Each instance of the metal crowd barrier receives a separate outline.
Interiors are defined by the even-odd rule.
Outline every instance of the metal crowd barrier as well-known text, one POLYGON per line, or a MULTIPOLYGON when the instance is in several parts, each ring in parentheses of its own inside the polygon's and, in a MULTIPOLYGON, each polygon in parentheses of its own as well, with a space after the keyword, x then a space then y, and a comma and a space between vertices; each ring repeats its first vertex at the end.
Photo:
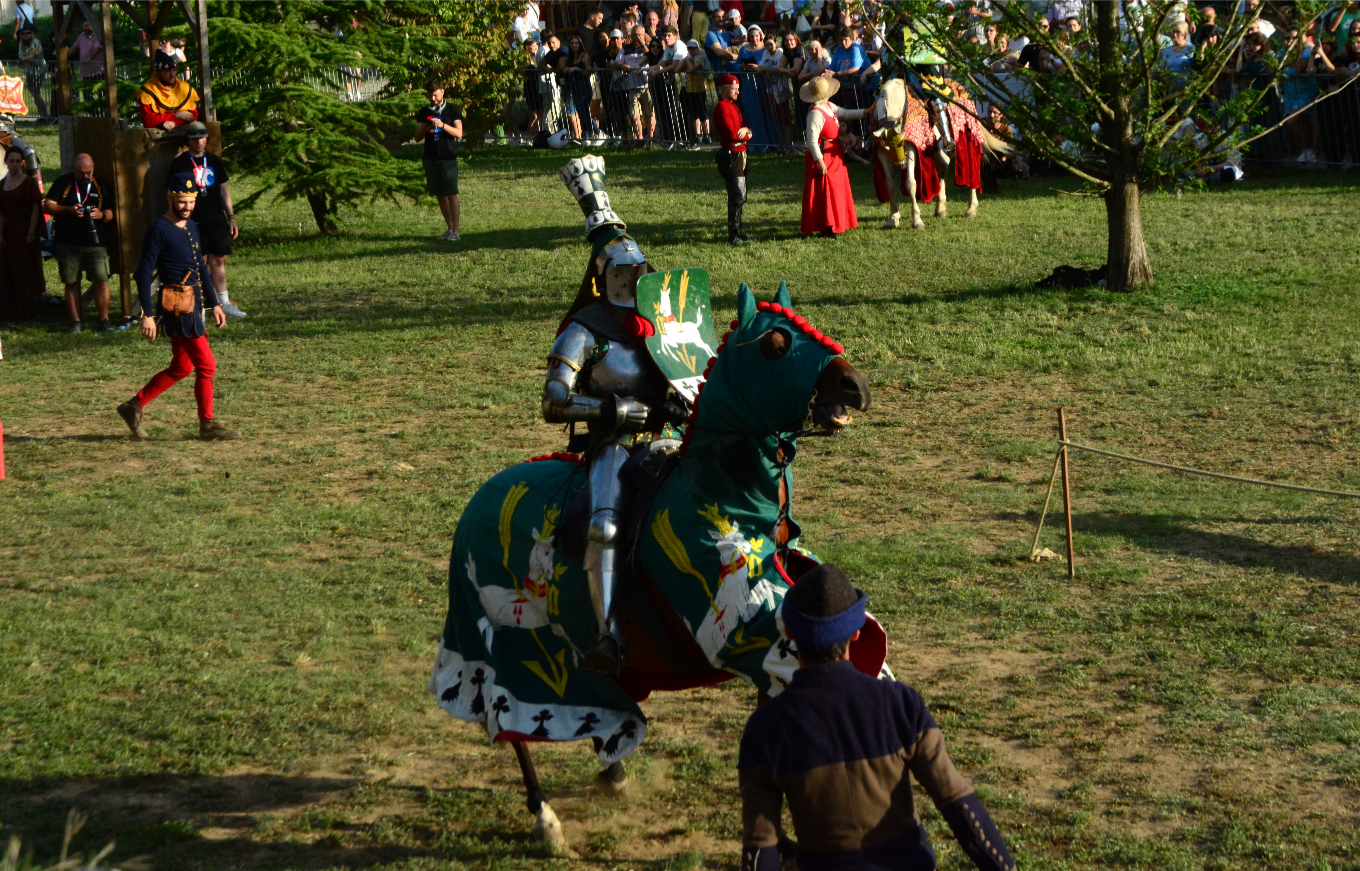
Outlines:
MULTIPOLYGON (((1325 98, 1279 129, 1250 144, 1246 155, 1249 159, 1347 168, 1360 162, 1360 81, 1347 83, 1351 77, 1332 74, 1287 76, 1270 86, 1262 102, 1263 109, 1255 123, 1269 128, 1321 94, 1325 98)), ((1237 76, 1232 83, 1234 94, 1259 86, 1251 77, 1237 76)))
MULTIPOLYGON (((571 137, 595 144, 653 143, 665 147, 693 147, 709 143, 709 122, 717 99, 712 72, 662 73, 647 77, 611 70, 548 75, 528 66, 521 70, 521 126, 525 135, 566 130, 571 137)), ((1294 122, 1250 144, 1245 155, 1249 159, 1338 167, 1360 164, 1360 82, 1304 112, 1308 119, 1294 122), (1316 143, 1310 130, 1316 124, 1316 143)), ((795 81, 785 74, 765 70, 736 72, 742 86, 739 102, 752 133, 751 150, 757 153, 805 148, 803 133, 808 107, 796 96, 795 81)), ((1271 86, 1253 123, 1271 127, 1316 93, 1328 93, 1347 81, 1338 75, 1290 76, 1271 86)), ((876 82, 863 86, 856 80, 845 80, 834 101, 850 109, 871 105, 876 82)), ((1238 77, 1229 83, 1227 97, 1254 86, 1250 77, 1238 77)), ((1021 94, 1027 87, 1020 76, 1001 76, 1004 87, 1021 94)), ((868 120, 842 122, 863 139, 868 136, 868 120)), ((986 112, 987 93, 977 94, 979 111, 986 112)))
MULTIPOLYGON (((521 70, 520 119, 524 135, 565 130, 571 137, 597 144, 633 145, 647 143, 668 147, 698 147, 713 142, 710 122, 718 97, 712 80, 723 72, 658 73, 649 75, 611 70, 546 74, 528 66, 521 70)), ((741 85, 738 102, 753 135, 748 148, 755 153, 802 150, 807 106, 797 97, 794 77, 772 70, 735 72, 741 85)), ((872 98, 857 84, 845 86, 836 99, 850 109, 869 104, 872 98)), ((863 121, 847 122, 862 135, 868 135, 863 121)))

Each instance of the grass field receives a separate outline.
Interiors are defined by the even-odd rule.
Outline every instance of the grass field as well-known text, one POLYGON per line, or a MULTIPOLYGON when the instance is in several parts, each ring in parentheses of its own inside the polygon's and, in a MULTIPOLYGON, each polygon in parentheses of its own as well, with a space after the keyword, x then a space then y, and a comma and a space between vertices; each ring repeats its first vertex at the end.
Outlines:
MULTIPOLYGON (((1068 582, 1062 562, 1024 562, 1053 458, 1054 406, 1066 405, 1073 439, 1229 473, 1360 491, 1360 304, 1356 175, 1257 177, 1230 190, 1148 197, 1144 209, 1158 285, 1134 296, 1031 288, 1058 264, 1098 265, 1104 254, 1100 201, 1054 193, 1054 181, 1034 181, 985 199, 976 220, 927 218, 927 231, 884 233, 865 168, 851 171, 863 226, 837 242, 797 236, 800 161, 754 160, 747 249, 726 248, 720 181, 707 154, 610 155, 610 197, 656 265, 708 268, 720 321, 730 318, 739 281, 767 297, 785 279, 800 313, 841 342, 875 388, 874 404, 841 438, 805 443, 796 466, 805 546, 850 568, 891 634, 890 665, 926 695, 965 774, 979 786, 1024 869, 1360 869, 1360 512, 1355 502, 1192 479, 1079 454, 1073 458, 1078 579, 1068 582)), ((55 857, 70 806, 92 817, 77 846, 88 851, 115 837, 121 866, 174 869, 287 868, 736 868, 735 749, 754 692, 736 685, 651 699, 649 742, 628 764, 637 782, 623 797, 594 796, 589 745, 559 745, 536 753, 574 853, 553 857, 531 842, 512 754, 439 711, 424 690, 443 621, 448 547, 462 505, 493 471, 564 443, 537 415, 544 356, 586 261, 579 211, 554 174, 563 154, 487 152, 465 161, 463 244, 434 242, 440 221, 432 202, 349 215, 340 239, 316 238, 304 206, 284 203, 243 215, 244 240, 231 264, 231 295, 252 317, 215 333, 219 417, 244 436, 231 444, 198 443, 187 381, 149 407, 150 442, 132 443, 114 411, 169 354, 126 333, 65 337, 57 320, 3 333, 0 398, 9 479, 0 485, 0 821, 43 858, 55 857)), ((967 865, 934 809, 925 818, 945 870, 967 865)), ((1057 524, 1041 544, 1062 551, 1057 524)))

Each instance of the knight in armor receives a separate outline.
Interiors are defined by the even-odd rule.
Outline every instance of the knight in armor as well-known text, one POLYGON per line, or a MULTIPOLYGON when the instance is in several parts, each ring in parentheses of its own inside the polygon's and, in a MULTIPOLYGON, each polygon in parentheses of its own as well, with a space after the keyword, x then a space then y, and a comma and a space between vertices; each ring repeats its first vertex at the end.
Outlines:
POLYGON ((545 421, 572 425, 574 450, 581 441, 589 467, 589 514, 584 565, 601 634, 586 658, 584 668, 611 674, 621 671, 626 654, 617 626, 613 606, 620 569, 617 558, 625 493, 619 474, 635 446, 651 443, 667 426, 681 423, 689 413, 684 400, 671 394, 670 383, 649 355, 644 340, 653 326, 637 312, 636 289, 639 277, 654 271, 610 205, 605 186, 605 163, 598 155, 573 159, 559 173, 585 213, 585 230, 593 249, 578 296, 566 316, 550 353, 542 402, 545 421), (584 424, 584 439, 575 430, 584 424))

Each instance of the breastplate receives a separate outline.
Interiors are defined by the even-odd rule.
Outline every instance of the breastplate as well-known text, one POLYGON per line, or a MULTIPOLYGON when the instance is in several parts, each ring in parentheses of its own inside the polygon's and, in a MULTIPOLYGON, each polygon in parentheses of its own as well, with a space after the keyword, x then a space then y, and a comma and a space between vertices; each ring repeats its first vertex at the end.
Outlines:
POLYGON ((611 343, 609 350, 603 358, 592 367, 589 375, 588 394, 598 398, 612 396, 630 396, 651 406, 663 402, 667 394, 669 384, 650 357, 644 346, 611 343))

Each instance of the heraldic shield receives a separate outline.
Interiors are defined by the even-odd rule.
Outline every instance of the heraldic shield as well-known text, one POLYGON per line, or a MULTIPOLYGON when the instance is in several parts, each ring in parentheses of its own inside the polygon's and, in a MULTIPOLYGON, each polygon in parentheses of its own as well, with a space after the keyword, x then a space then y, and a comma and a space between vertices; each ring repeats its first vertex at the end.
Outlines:
POLYGON ((717 342, 712 322, 709 275, 703 269, 689 268, 650 273, 637 280, 636 296, 638 314, 651 322, 653 329, 645 340, 650 356, 675 389, 688 401, 693 402, 709 361, 716 353, 717 342))

